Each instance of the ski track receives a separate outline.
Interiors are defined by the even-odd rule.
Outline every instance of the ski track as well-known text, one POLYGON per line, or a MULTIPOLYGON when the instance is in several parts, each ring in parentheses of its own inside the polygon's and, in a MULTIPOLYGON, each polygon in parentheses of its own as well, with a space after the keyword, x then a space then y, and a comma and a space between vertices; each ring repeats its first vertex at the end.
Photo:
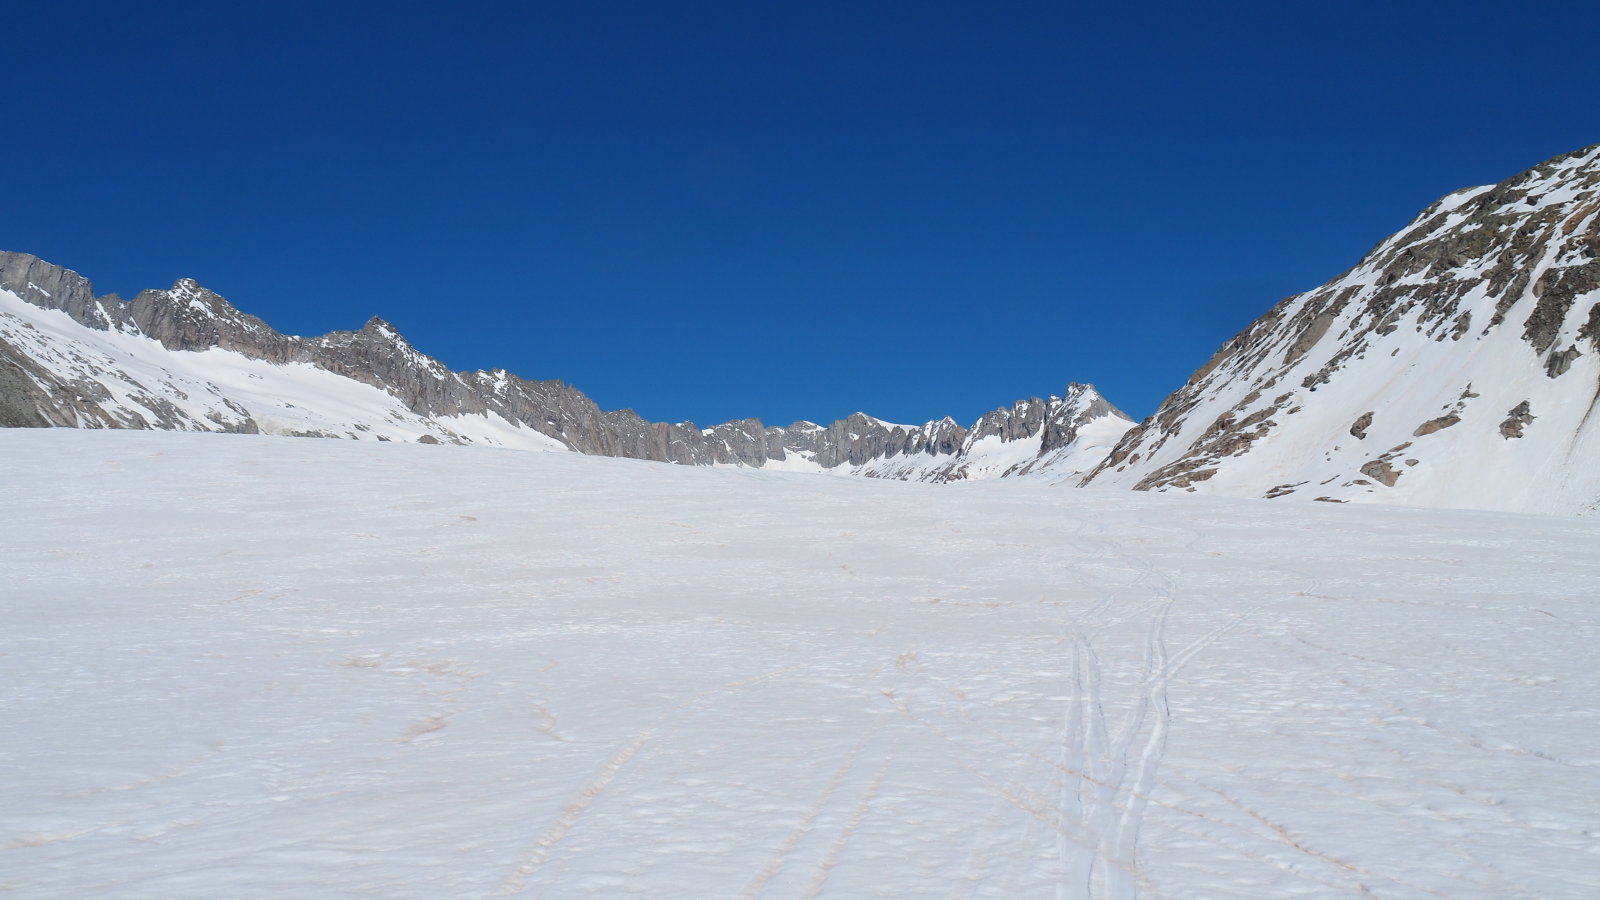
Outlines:
POLYGON ((884 756, 873 779, 860 796, 846 821, 812 872, 811 880, 801 895, 802 899, 819 897, 831 873, 840 862, 849 843, 870 812, 873 802, 883 787, 894 763, 899 743, 898 739, 884 756))
POLYGON ((530 879, 549 861, 555 850, 586 812, 603 794, 622 769, 659 735, 668 732, 684 713, 713 698, 740 690, 752 684, 801 670, 804 666, 794 666, 723 684, 704 691, 688 700, 674 704, 672 709, 638 733, 612 757, 597 772, 562 809, 550 826, 537 838, 532 847, 512 871, 503 879, 499 887, 497 896, 514 896, 528 889, 530 879))
POLYGON ((753 900, 761 895, 771 881, 777 875, 801 841, 809 834, 818 816, 824 809, 835 792, 841 787, 868 741, 864 740, 852 748, 823 789, 812 806, 807 810, 786 839, 781 847, 777 849, 767 863, 738 896, 742 900, 753 900))
MULTIPOLYGON (((969 761, 959 763, 998 795, 951 896, 973 896, 987 874, 973 865, 989 855, 978 847, 1007 806, 1025 813, 1020 843, 1027 846, 1040 826, 1051 832, 1062 871, 1054 893, 1061 900, 1095 897, 1129 900, 1138 896, 1137 844, 1140 825, 1164 755, 1171 719, 1166 687, 1192 659, 1235 630, 1263 607, 1260 602, 1232 615, 1171 655, 1166 648, 1167 623, 1176 598, 1176 582, 1150 561, 1130 556, 1120 544, 1081 533, 1075 538, 1096 548, 1099 557, 1137 573, 1127 585, 1113 588, 1098 582, 1084 571, 1073 575, 1098 600, 1063 623, 1067 634, 1059 643, 1071 642, 1071 694, 1058 746, 1060 758, 1044 789, 1029 789, 1025 773, 1040 756, 1030 751, 1019 764, 1024 780, 998 784, 969 761), (1143 667, 1135 697, 1116 731, 1108 730, 1099 660, 1089 636, 1130 621, 1141 614, 1150 616, 1145 630, 1143 667), (1160 582, 1154 592, 1145 585, 1160 582)), ((883 694, 902 715, 941 738, 951 748, 967 749, 956 739, 911 712, 909 700, 891 691, 883 694)), ((1004 896, 1016 896, 1021 890, 1015 880, 1023 868, 1009 865, 1004 896)), ((1199 532, 1188 530, 1183 551, 1194 554, 1199 532)), ((1308 578, 1307 593, 1317 590, 1317 580, 1308 578)), ((1096 532, 1098 526, 1080 521, 1087 531, 1096 532)))
POLYGON ((499 896, 512 896, 523 892, 528 886, 528 881, 550 857, 554 850, 591 805, 598 799, 621 770, 656 734, 656 725, 641 732, 604 765, 600 770, 563 809, 551 826, 537 839, 533 848, 500 885, 499 896))

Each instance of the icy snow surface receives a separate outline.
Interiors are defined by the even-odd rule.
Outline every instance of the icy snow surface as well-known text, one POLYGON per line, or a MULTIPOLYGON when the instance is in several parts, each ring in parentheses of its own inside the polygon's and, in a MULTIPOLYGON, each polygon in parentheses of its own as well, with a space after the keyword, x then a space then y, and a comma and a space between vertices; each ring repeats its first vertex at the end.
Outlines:
POLYGON ((937 486, 466 448, 224 435, 64 430, 0 430, 0 887, 22 897, 1261 897, 1591 897, 1600 895, 1600 675, 1595 664, 1600 521, 1059 489, 1008 480, 937 486))

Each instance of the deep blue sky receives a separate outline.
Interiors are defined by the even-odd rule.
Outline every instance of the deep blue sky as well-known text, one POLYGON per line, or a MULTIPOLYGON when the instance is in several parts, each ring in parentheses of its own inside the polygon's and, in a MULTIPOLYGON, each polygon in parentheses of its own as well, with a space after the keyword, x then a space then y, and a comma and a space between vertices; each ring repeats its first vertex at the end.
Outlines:
POLYGON ((1599 139, 1600 3, 1131 4, 750 2, 265 4, 36 4, 7 12, 0 248, 38 253, 126 296, 189 275, 287 333, 316 334, 382 316, 453 369, 504 367, 529 378, 563 378, 610 408, 630 406, 654 420, 828 420, 862 409, 889 420, 970 419, 1002 403, 1089 380, 1136 418, 1147 414, 1223 341, 1280 298, 1328 280, 1442 193, 1495 180, 1599 139))

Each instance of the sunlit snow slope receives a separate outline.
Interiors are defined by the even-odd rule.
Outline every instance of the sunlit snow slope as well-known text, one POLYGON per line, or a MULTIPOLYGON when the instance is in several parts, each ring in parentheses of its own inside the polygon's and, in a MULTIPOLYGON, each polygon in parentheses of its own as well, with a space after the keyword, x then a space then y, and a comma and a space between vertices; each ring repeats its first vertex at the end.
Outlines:
POLYGON ((1593 897, 1600 893, 1595 834, 1600 833, 1600 679, 1591 654, 1600 620, 1600 523, 1588 520, 1033 488, 1010 480, 940 486, 455 447, 160 432, 3 429, 0 441, 0 888, 28 898, 475 897, 1593 897))
POLYGON ((1288 497, 1564 514, 1593 512, 1600 504, 1600 152, 1599 146, 1564 155, 1495 185, 1457 191, 1427 208, 1405 229, 1383 242, 1352 269, 1320 288, 1289 298, 1233 338, 1150 418, 1128 434, 1089 484, 1247 496, 1288 497))

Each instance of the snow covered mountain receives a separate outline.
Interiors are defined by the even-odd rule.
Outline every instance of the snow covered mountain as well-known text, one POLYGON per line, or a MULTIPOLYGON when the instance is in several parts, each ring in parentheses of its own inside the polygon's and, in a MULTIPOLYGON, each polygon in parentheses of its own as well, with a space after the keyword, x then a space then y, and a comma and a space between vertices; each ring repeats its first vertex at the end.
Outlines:
POLYGON ((1228 342, 1148 419, 1127 434, 1084 484, 1260 497, 1284 497, 1567 514, 1594 511, 1600 504, 1600 156, 1598 145, 1558 157, 1499 184, 1456 191, 1425 209, 1408 227, 1379 244, 1349 271, 1315 290, 1287 298, 1228 342))
POLYGON ((1064 397, 1032 398, 987 414, 969 430, 947 418, 919 426, 893 425, 859 413, 827 426, 802 421, 781 429, 748 418, 702 429, 691 423, 650 423, 629 410, 603 411, 582 392, 559 381, 528 381, 503 370, 456 373, 416 349, 389 324, 375 317, 359 330, 309 338, 284 335, 188 278, 125 302, 114 295, 96 296, 88 279, 25 253, 0 253, 0 426, 42 426, 236 432, 495 446, 645 459, 695 465, 722 464, 932 481, 1030 474, 1074 480, 1098 463, 1132 422, 1088 385, 1070 385, 1064 397))
POLYGON ((527 381, 503 370, 456 373, 418 350, 378 317, 359 330, 309 338, 284 335, 190 280, 134 298, 96 297, 86 278, 23 253, 0 253, 0 426, 52 426, 246 432, 557 450, 698 465, 727 465, 925 481, 1028 475, 1059 483, 1238 496, 1583 514, 1600 504, 1600 197, 1599 146, 1563 155, 1497 185, 1465 189, 1443 198, 1329 284, 1284 300, 1226 344, 1138 428, 1089 385, 1072 384, 1061 397, 1034 398, 996 409, 966 429, 948 418, 919 425, 896 425, 859 413, 825 426, 807 421, 776 428, 748 418, 709 427, 647 421, 630 410, 603 411, 582 392, 559 381, 527 381))

